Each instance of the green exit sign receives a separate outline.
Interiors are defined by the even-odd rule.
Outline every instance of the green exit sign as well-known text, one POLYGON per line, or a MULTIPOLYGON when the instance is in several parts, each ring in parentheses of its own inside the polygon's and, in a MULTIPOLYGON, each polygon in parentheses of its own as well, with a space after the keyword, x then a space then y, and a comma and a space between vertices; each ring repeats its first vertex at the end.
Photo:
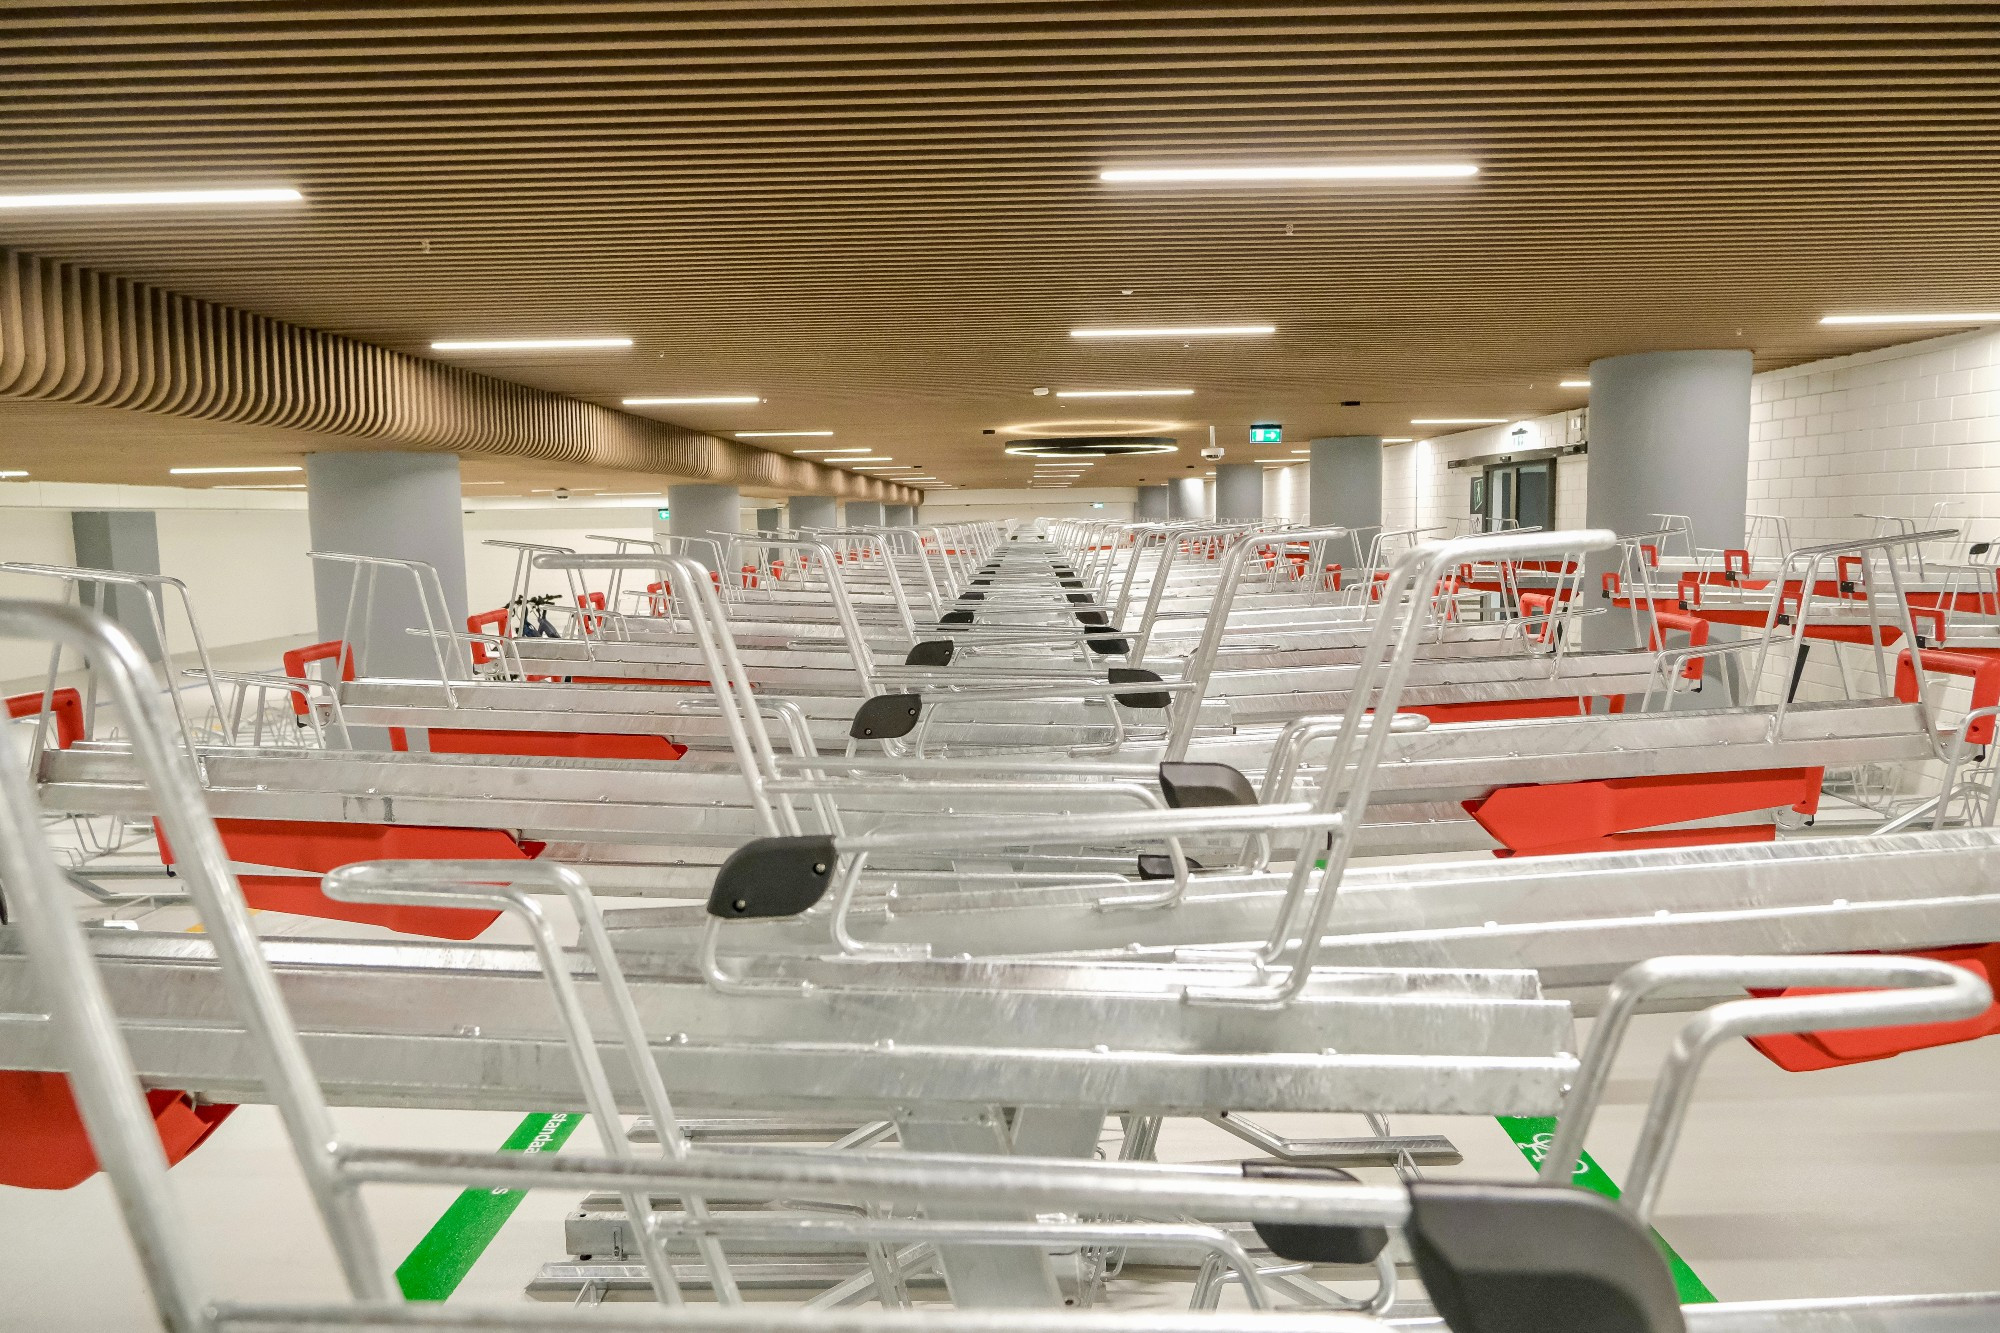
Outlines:
POLYGON ((670 511, 666 508, 661 508, 657 510, 657 518, 660 520, 668 520, 670 516, 670 511))
POLYGON ((1249 443, 1254 444, 1282 444, 1282 426, 1277 424, 1258 424, 1251 427, 1249 433, 1249 443))

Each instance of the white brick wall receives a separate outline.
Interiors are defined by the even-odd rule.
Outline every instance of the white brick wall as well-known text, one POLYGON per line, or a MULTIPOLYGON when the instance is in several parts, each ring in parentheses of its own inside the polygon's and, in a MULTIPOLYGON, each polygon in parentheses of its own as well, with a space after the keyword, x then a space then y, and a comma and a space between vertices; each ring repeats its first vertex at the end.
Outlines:
MULTIPOLYGON (((1753 376, 1747 510, 1786 519, 1795 545, 1870 536, 1879 526, 1861 513, 1925 520, 1941 502, 1947 506, 1939 526, 1960 528, 1969 541, 2000 537, 2000 331, 1985 330, 1934 338, 1753 376)), ((1383 523, 1390 530, 1447 525, 1455 531, 1468 515, 1469 473, 1447 467, 1453 459, 1510 451, 1515 422, 1383 449, 1383 523)), ((1558 461, 1557 524, 1565 528, 1585 525, 1588 455, 1558 461)), ((1837 697, 1843 692, 1831 647, 1816 647, 1799 695, 1804 699, 1837 697)), ((1884 689, 1874 678, 1872 652, 1844 650, 1857 694, 1884 689)), ((1535 448, 1565 443, 1571 412, 1526 422, 1539 433, 1535 448)), ((1967 704, 1965 688, 1955 681, 1943 698, 1944 716, 1957 717, 1967 704)), ((1783 663, 1766 685, 1781 693, 1783 663)))
POLYGON ((2000 332, 1988 330, 1947 336, 1760 374, 1753 379, 1748 510, 1787 518, 1795 543, 1826 542, 1867 535, 1876 527, 1860 511, 1924 519, 1939 501, 1954 502, 1946 526, 1962 527, 1981 540, 2000 531, 2000 332))
MULTIPOLYGON (((2000 535, 2000 332, 1984 330, 1925 340, 1761 374, 1753 378, 1748 511, 1784 517, 1796 545, 1868 536, 1878 527, 1864 512, 1925 520, 1942 501, 1946 507, 1938 526, 1958 528, 1975 541, 2000 535)), ((1799 693, 1805 699, 1841 697, 1843 688, 1829 649, 1816 648, 1799 693)), ((1885 689, 1874 680, 1872 652, 1844 649, 1858 694, 1885 689)), ((1939 700, 1944 718, 1959 717, 1970 703, 1967 688, 1954 680, 1939 700)))
MULTIPOLYGON (((1452 469, 1448 464, 1457 459, 1562 446, 1569 441, 1570 421, 1580 413, 1568 412, 1468 431, 1383 448, 1383 524, 1390 530, 1445 526, 1453 536, 1462 531, 1468 518, 1472 469, 1452 469), (1517 439, 1513 432, 1524 425, 1530 433, 1530 439, 1517 439)), ((1556 525, 1567 528, 1584 526, 1588 461, 1587 454, 1557 460, 1556 525)))
MULTIPOLYGON (((1748 486, 1749 512, 1786 518, 1795 544, 1868 536, 1876 527, 1862 512, 1924 519, 1940 501, 1951 504, 1945 526, 1962 527, 1975 541, 2000 535, 2000 331, 1987 330, 1936 338, 1759 374, 1753 378, 1748 486)), ((1514 422, 1383 449, 1384 525, 1393 529, 1456 523, 1467 516, 1468 473, 1447 467, 1453 459, 1508 451, 1514 422)), ((1558 461, 1557 522, 1564 527, 1584 525, 1588 455, 1558 461)), ((1539 433, 1534 448, 1564 443, 1573 413, 1561 413, 1525 422, 1539 433)))

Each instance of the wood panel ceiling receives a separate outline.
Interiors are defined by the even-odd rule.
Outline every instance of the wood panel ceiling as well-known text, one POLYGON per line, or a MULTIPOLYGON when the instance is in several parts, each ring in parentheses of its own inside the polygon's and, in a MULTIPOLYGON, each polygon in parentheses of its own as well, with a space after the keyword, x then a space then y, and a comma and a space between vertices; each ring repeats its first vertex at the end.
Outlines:
MULTIPOLYGON (((2000 307, 2000 6, 1988 3, 1174 3, 558 3, 9 5, 0 86, 0 191, 257 183, 297 185, 305 204, 229 211, 0 213, 0 241, 408 351, 447 336, 629 334, 634 350, 471 361, 491 373, 613 404, 624 396, 759 393, 761 407, 658 409, 703 431, 833 429, 832 445, 867 445, 967 486, 1018 483, 1030 466, 999 451, 1008 425, 1097 419, 1183 434, 1181 454, 1100 465, 1112 483, 1185 474, 1203 427, 1216 425, 1234 461, 1274 454, 1242 443, 1251 421, 1283 421, 1291 444, 1324 433, 1422 434, 1412 416, 1509 417, 1577 405, 1583 395, 1556 387, 1599 355, 1673 347, 1750 346, 1767 368, 1918 335, 1816 325, 1834 310, 2000 307), (1470 182, 1149 188, 1103 186, 1100 169, 1134 164, 1474 161, 1470 182), (1278 334, 1257 340, 1079 344, 1067 330, 1092 323, 1269 321, 1278 334), (1032 396, 1032 388, 1192 387, 1187 400, 1077 403, 1032 396)), ((56 467, 60 437, 22 448, 56 467)))

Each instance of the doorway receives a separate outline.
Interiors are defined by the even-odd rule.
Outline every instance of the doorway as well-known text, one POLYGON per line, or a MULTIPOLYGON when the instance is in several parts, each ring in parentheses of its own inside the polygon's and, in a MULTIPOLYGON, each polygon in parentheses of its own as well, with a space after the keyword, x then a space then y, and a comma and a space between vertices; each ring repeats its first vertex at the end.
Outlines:
POLYGON ((1555 482, 1557 459, 1545 458, 1538 460, 1487 465, 1482 474, 1471 479, 1470 511, 1480 532, 1522 529, 1552 530, 1555 516, 1555 482))

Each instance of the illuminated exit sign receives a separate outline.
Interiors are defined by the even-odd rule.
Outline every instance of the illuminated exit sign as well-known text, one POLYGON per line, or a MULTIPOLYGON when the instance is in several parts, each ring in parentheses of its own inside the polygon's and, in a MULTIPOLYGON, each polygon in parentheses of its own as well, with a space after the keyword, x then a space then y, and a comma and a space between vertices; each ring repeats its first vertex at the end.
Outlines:
POLYGON ((1254 445, 1282 443, 1282 426, 1278 424, 1258 424, 1250 427, 1249 442, 1254 445))

